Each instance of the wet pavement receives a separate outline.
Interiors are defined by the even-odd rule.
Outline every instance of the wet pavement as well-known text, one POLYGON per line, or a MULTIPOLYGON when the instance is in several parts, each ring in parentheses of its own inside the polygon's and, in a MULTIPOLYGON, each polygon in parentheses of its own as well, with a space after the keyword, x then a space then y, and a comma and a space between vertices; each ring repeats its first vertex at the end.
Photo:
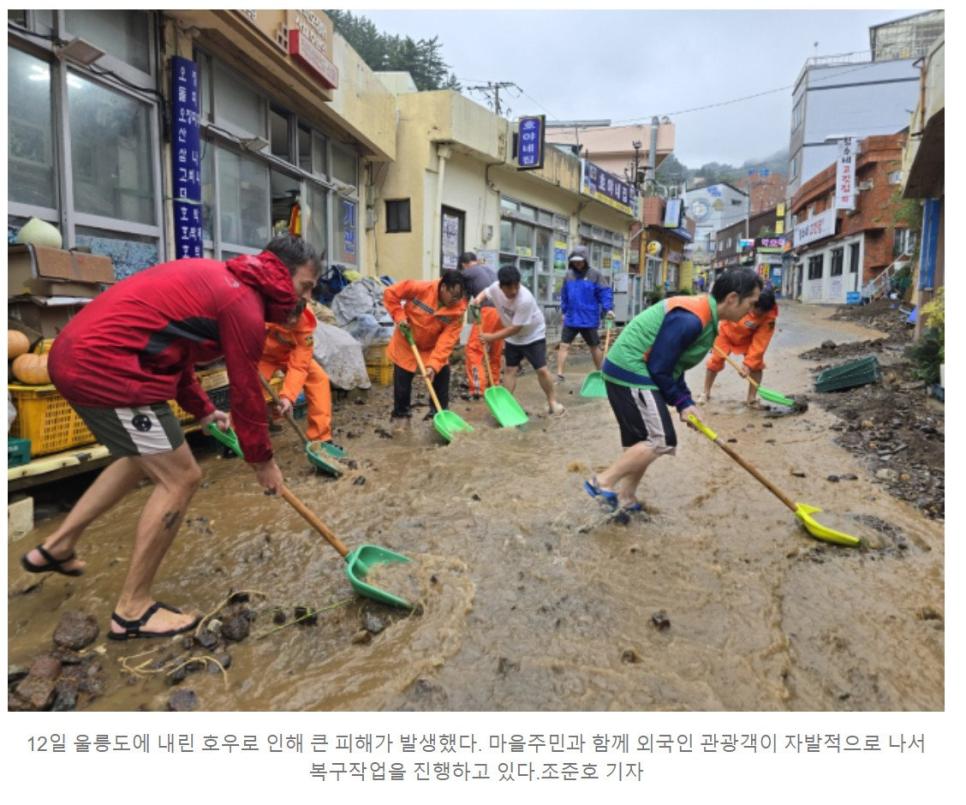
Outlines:
MULTIPOLYGON (((294 434, 273 435, 289 486, 350 546, 377 544, 420 560, 421 608, 409 617, 353 595, 339 555, 281 500, 264 496, 244 464, 199 446, 205 481, 156 580, 158 599, 208 613, 221 607, 232 591, 249 591, 255 619, 247 639, 230 645, 231 667, 224 673, 194 673, 172 688, 167 672, 130 674, 136 653, 165 650, 148 641, 109 645, 103 636, 123 575, 136 518, 150 491, 142 487, 92 527, 77 549, 89 566, 84 578, 28 576, 19 569, 19 556, 57 526, 52 519, 9 547, 9 662, 24 665, 46 649, 64 611, 77 610, 97 615, 102 634, 90 650, 99 651, 108 683, 90 710, 164 709, 174 689, 194 691, 199 710, 941 710, 944 705, 944 526, 889 495, 859 460, 833 442, 835 417, 813 404, 805 415, 771 418, 743 407, 744 385, 727 367, 715 385, 715 400, 703 408, 704 419, 791 498, 824 508, 820 521, 863 537, 863 549, 843 548, 813 540, 782 504, 701 435, 678 426, 679 453, 652 464, 639 491, 649 513, 622 524, 611 521, 581 489, 583 478, 610 463, 620 451, 616 424, 606 400, 584 400, 577 394, 590 359, 574 352, 560 394, 568 413, 549 419, 532 370, 520 377, 517 395, 532 419, 515 432, 498 430, 484 403, 453 399, 451 407, 477 429, 447 446, 418 415, 403 429, 388 424, 389 389, 372 389, 367 406, 342 401, 335 411, 336 436, 359 466, 339 481, 312 474, 294 434), (296 606, 319 609, 316 625, 291 623, 296 606), (290 613, 285 626, 272 621, 277 608, 290 613), (368 630, 375 615, 384 628, 368 630)), ((811 393, 810 363, 795 356, 829 338, 842 342, 876 335, 855 323, 828 320, 832 309, 784 304, 764 383, 787 394, 811 393)), ((688 378, 693 391, 702 389, 704 368, 699 366, 688 378)))

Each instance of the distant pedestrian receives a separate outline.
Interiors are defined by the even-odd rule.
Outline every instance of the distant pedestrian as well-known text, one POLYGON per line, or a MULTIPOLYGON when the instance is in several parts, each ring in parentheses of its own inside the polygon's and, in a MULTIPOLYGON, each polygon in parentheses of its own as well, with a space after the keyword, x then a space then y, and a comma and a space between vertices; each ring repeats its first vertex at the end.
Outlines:
POLYGON ((675 453, 677 441, 673 423, 667 409, 673 404, 684 423, 690 413, 701 418, 684 379, 685 372, 701 362, 714 342, 720 320, 732 322, 740 320, 757 300, 759 289, 756 275, 750 269, 738 269, 724 274, 716 281, 709 295, 671 297, 649 307, 626 325, 603 362, 602 370, 609 400, 619 425, 623 455, 603 472, 584 482, 586 492, 612 508, 631 512, 642 510, 636 491, 648 467, 658 456, 675 453))
POLYGON ((596 268, 590 266, 587 247, 577 245, 568 257, 568 270, 561 291, 561 312, 563 316, 562 338, 557 351, 557 381, 565 380, 564 369, 570 345, 579 334, 590 348, 595 367, 600 370, 603 354, 600 345, 599 331, 602 314, 612 320, 614 316, 612 290, 605 276, 596 268))

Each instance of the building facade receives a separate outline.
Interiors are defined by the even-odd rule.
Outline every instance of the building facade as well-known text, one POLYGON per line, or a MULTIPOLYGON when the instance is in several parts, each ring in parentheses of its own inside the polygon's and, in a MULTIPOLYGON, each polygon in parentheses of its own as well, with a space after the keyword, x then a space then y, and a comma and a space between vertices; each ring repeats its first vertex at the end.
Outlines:
POLYGON ((112 257, 118 279, 158 262, 182 256, 226 257, 259 251, 277 231, 294 227, 334 262, 362 269, 369 258, 364 210, 372 167, 395 159, 395 107, 393 96, 337 34, 322 11, 12 11, 8 24, 10 119, 8 239, 32 215, 57 225, 68 248, 83 247, 112 257), (70 56, 73 41, 94 45, 93 60, 70 56))
POLYGON ((784 276, 784 294, 808 303, 842 304, 848 301, 850 293, 862 295, 869 284, 884 271, 907 262, 915 246, 916 235, 902 215, 900 194, 902 177, 901 160, 906 138, 905 131, 888 136, 868 137, 861 141, 856 166, 856 198, 854 210, 840 210, 835 207, 835 163, 828 166, 799 189, 792 200, 790 208, 794 229, 789 257, 789 267, 784 276))
POLYGON ((709 265, 716 251, 715 233, 747 218, 749 199, 748 194, 740 189, 728 183, 717 183, 712 185, 692 187, 686 190, 684 197, 689 217, 695 222, 695 229, 693 247, 693 257, 696 263, 709 265))

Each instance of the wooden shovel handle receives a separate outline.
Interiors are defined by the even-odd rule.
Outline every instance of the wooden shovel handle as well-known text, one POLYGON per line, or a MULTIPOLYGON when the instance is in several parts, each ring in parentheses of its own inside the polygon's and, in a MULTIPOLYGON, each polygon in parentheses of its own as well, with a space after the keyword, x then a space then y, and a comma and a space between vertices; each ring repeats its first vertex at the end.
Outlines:
POLYGON ((482 340, 483 331, 482 330, 482 322, 479 323, 481 342, 483 346, 484 354, 484 367, 489 387, 493 387, 494 385, 490 363, 489 344, 482 340))
POLYGON ((293 493, 283 485, 281 489, 281 493, 285 500, 317 531, 336 549, 344 559, 350 551, 345 544, 335 536, 319 518, 293 493))
MULTIPOLYGON (((740 372, 740 368, 736 362, 732 359, 718 347, 715 344, 713 348, 736 370, 740 372)), ((757 391, 760 385, 750 376, 745 378, 753 387, 757 391)))
POLYGON ((441 413, 443 409, 439 401, 432 383, 429 379, 419 351, 414 341, 409 339, 409 342, 423 378, 426 384, 437 411, 441 413))
POLYGON ((724 443, 719 438, 714 442, 731 457, 735 461, 753 476, 770 491, 787 507, 794 512, 797 510, 795 503, 786 496, 752 465, 740 456, 731 448, 724 443))
MULTIPOLYGON (((290 411, 285 416, 290 425, 293 427, 305 445, 309 445, 310 441, 302 430, 295 421, 290 411)), ((264 387, 268 392, 276 405, 280 405, 280 400, 275 390, 267 380, 259 373, 259 377, 264 387)))
POLYGON ((603 355, 606 357, 607 352, 609 351, 609 347, 611 335, 613 327, 613 322, 608 319, 605 328, 605 342, 603 355))

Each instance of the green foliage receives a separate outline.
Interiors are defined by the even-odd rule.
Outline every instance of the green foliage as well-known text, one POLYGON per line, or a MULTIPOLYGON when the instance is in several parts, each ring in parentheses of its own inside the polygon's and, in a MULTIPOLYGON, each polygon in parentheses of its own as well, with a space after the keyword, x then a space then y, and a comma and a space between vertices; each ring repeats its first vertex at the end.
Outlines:
POLYGON ((367 17, 340 10, 326 10, 326 14, 331 18, 336 31, 341 34, 373 71, 405 71, 410 73, 419 91, 446 89, 461 90, 460 84, 443 59, 441 53, 442 46, 437 36, 415 40, 408 36, 403 37, 381 33, 367 17))
POLYGON ((940 365, 944 363, 943 333, 936 328, 929 328, 923 335, 907 352, 907 356, 914 364, 916 377, 930 384, 937 383, 940 378, 940 365))

